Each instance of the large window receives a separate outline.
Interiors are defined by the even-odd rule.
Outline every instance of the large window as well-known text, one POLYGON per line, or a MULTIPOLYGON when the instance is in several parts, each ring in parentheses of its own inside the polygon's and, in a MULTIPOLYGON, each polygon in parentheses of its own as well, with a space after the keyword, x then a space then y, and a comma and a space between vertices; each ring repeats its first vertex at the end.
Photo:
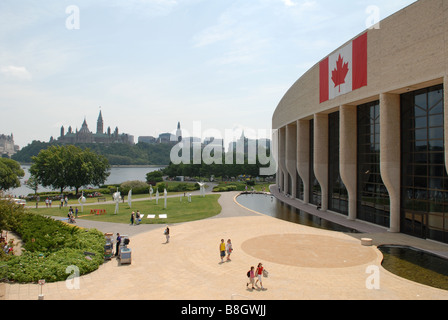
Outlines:
POLYGON ((357 137, 358 156, 357 161, 357 217, 362 220, 374 223, 383 226, 389 227, 390 223, 390 202, 387 190, 382 180, 380 172, 380 134, 379 101, 374 102, 358 106, 357 113, 358 132, 357 137))
POLYGON ((340 164, 339 151, 340 145, 339 140, 340 136, 339 127, 339 112, 336 112, 329 114, 329 185, 329 195, 328 208, 333 211, 348 215, 348 193, 340 175, 340 164))
POLYGON ((309 193, 309 202, 314 205, 321 206, 321 188, 319 183, 314 173, 314 120, 310 120, 310 138, 309 171, 309 186, 310 184, 309 193))
POLYGON ((401 206, 401 232, 448 243, 448 180, 444 158, 444 118, 443 85, 433 87, 424 89, 401 95, 401 117, 402 135, 401 139, 402 151, 401 206))

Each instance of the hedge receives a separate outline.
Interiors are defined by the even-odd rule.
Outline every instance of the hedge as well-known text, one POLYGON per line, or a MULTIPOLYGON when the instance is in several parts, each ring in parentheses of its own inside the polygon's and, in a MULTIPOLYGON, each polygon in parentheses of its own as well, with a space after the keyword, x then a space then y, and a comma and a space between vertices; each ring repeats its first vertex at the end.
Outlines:
MULTIPOLYGON (((13 223, 8 223, 21 238, 23 243, 23 253, 19 256, 2 255, 0 259, 0 278, 22 283, 36 282, 44 278, 48 282, 52 282, 66 280, 72 272, 66 273, 67 267, 76 266, 79 271, 79 275, 87 274, 97 269, 104 262, 104 251, 105 239, 103 234, 95 229, 84 230, 47 217, 33 214, 17 208, 12 212, 13 217, 9 217, 13 223)), ((0 201, 0 212, 7 212, 10 205, 4 203, 7 201, 0 201)))

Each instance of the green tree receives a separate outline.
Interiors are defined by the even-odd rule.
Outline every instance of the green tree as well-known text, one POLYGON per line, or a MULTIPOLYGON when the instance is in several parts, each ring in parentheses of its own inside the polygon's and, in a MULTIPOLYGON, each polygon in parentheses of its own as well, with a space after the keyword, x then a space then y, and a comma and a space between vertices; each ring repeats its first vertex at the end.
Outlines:
POLYGON ((24 176, 24 172, 19 163, 11 159, 7 158, 0 158, 0 189, 7 190, 11 188, 15 188, 20 187, 20 178, 24 176))
POLYGON ((66 187, 76 188, 76 194, 81 186, 93 185, 97 186, 104 183, 109 175, 110 166, 107 160, 104 156, 98 155, 92 152, 88 149, 85 150, 71 145, 65 146, 53 146, 39 152, 38 156, 32 157, 33 163, 29 171, 38 181, 42 185, 46 187, 50 186, 54 189, 60 189, 62 193, 66 187))

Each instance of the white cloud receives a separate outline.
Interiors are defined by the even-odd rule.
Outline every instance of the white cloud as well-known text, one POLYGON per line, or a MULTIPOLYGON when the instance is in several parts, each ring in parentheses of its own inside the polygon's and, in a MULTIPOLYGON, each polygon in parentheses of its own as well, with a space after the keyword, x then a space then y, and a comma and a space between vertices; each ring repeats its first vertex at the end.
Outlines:
POLYGON ((296 3, 291 0, 281 0, 284 4, 284 5, 289 7, 294 6, 295 6, 298 4, 296 3))
POLYGON ((0 67, 0 72, 8 77, 9 77, 21 80, 26 80, 28 81, 32 79, 31 73, 25 68, 27 67, 21 67, 10 65, 8 66, 4 66, 0 67))

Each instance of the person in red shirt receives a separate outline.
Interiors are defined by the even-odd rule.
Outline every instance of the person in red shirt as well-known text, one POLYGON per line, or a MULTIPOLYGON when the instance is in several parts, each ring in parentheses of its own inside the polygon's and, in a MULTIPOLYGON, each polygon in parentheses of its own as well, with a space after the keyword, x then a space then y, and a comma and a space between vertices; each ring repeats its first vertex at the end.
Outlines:
POLYGON ((257 267, 256 274, 257 275, 257 279, 255 283, 256 286, 258 282, 259 280, 260 282, 261 287, 262 291, 264 289, 263 286, 262 282, 263 268, 262 263, 260 262, 257 267))

